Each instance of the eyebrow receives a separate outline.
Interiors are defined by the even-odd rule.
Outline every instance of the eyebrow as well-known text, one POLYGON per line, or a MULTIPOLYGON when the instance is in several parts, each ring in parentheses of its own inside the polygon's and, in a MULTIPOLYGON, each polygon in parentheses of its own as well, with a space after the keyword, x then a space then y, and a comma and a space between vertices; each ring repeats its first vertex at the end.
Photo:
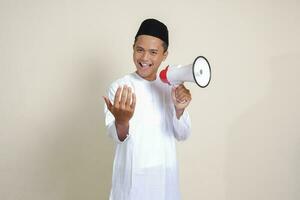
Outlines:
MULTIPOLYGON (((158 52, 160 50, 156 49, 149 49, 149 51, 153 51, 158 52)), ((139 48, 145 50, 143 47, 137 45, 136 48, 139 48)))

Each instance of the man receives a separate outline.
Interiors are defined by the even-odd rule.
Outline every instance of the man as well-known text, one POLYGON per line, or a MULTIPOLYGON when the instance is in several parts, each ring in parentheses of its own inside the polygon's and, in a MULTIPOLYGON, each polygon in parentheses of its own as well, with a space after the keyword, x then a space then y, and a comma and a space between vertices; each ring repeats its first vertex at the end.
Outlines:
POLYGON ((135 37, 133 48, 133 60, 136 67, 136 71, 112 83, 108 90, 108 97, 104 97, 105 103, 105 123, 109 134, 116 143, 115 157, 113 167, 112 186, 110 196, 110 200, 180 200, 178 174, 175 140, 185 140, 190 134, 190 120, 186 108, 189 104, 191 100, 191 95, 189 90, 182 85, 173 88, 159 80, 157 73, 159 66, 166 58, 168 54, 168 29, 163 23, 155 19, 146 19, 141 25, 135 37))

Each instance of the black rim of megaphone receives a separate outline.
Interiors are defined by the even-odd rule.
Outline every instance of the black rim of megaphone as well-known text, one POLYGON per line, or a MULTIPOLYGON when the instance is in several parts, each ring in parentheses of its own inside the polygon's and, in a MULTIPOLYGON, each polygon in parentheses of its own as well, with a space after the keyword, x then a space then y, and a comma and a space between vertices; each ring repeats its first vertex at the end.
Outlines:
POLYGON ((211 78, 211 68, 209 63, 207 59, 203 56, 200 56, 196 57, 196 58, 193 63, 193 76, 196 83, 199 87, 204 88, 208 86, 210 82, 211 78), (209 68, 209 70, 210 74, 208 83, 204 86, 202 86, 195 80, 197 80, 194 73, 194 69, 195 63, 199 58, 201 58, 205 59, 208 64, 209 68))

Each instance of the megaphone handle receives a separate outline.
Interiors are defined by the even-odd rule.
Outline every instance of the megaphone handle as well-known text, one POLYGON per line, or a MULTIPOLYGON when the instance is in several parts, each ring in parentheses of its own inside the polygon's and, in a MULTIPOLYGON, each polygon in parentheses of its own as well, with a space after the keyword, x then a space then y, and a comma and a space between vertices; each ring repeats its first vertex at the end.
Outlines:
POLYGON ((179 101, 176 97, 176 88, 180 85, 184 83, 182 82, 179 84, 178 83, 170 85, 172 86, 172 89, 174 89, 174 96, 177 102, 183 104, 187 102, 187 101, 185 98, 183 101, 179 101))

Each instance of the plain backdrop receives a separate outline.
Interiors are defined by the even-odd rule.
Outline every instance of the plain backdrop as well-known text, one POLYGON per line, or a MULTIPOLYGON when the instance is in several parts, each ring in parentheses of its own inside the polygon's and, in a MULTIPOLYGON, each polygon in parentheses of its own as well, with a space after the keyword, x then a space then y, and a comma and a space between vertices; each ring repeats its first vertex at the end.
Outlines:
POLYGON ((192 120, 192 135, 187 141, 177 143, 180 169, 180 182, 183 200, 300 200, 300 194, 300 68, 300 0, 217 1, 213 0, 183 1, 160 1, 48 0, 0 0, 0 200, 106 200, 110 189, 114 147, 112 140, 106 135, 103 110, 104 103, 102 98, 111 82, 135 70, 132 60, 132 47, 135 33, 143 20, 150 17, 156 18, 167 24, 170 32, 169 56, 161 68, 169 64, 190 64, 197 55, 207 56, 212 68, 212 82, 207 88, 202 89, 191 83, 185 84, 192 91, 193 99, 188 109, 192 120))

